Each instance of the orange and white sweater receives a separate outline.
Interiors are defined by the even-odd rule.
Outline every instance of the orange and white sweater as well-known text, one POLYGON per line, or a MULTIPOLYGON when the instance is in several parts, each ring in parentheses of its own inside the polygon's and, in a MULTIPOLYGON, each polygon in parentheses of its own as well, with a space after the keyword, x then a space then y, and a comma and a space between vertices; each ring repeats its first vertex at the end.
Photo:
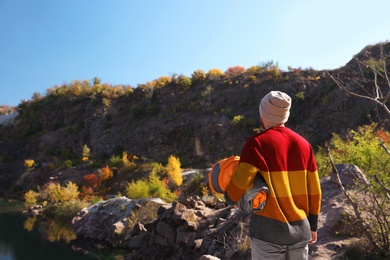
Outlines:
POLYGON ((280 245, 290 245, 300 242, 311 240, 311 231, 316 231, 321 204, 321 191, 315 158, 311 145, 302 137, 287 127, 273 127, 251 137, 247 141, 242 151, 239 164, 227 188, 225 196, 230 203, 237 203, 246 190, 251 189, 256 175, 261 174, 269 188, 265 207, 262 211, 251 214, 251 218, 249 230, 249 236, 280 245))

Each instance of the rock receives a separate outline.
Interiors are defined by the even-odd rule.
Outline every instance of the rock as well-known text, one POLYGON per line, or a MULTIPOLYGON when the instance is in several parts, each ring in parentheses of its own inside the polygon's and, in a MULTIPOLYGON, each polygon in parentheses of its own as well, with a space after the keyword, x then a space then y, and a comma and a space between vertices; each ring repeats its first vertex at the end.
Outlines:
POLYGON ((213 196, 204 196, 203 195, 202 200, 206 206, 211 207, 214 205, 215 205, 214 198, 213 196))
POLYGON ((127 217, 135 210, 139 209, 139 205, 144 205, 148 201, 159 204, 164 203, 160 200, 148 199, 138 200, 132 200, 125 197, 118 198, 114 198, 106 201, 102 201, 82 210, 73 218, 72 223, 76 230, 76 235, 83 238, 92 239, 113 244, 121 244, 121 240, 128 236, 121 236, 121 235, 130 231, 128 225, 127 217))
POLYGON ((131 250, 136 250, 140 249, 145 246, 146 241, 149 241, 150 239, 151 233, 147 232, 145 232, 131 239, 127 244, 128 248, 131 250))
MULTIPOLYGON (((368 185, 369 183, 364 174, 360 168, 353 164, 336 164, 335 166, 339 174, 340 179, 343 185, 346 186, 351 186, 364 184, 368 185)), ((330 177, 331 175, 331 181, 337 183, 336 176, 335 178, 335 174, 332 170, 330 177)))
MULTIPOLYGON (((154 200, 159 206, 157 210, 157 218, 148 223, 136 222, 131 230, 127 218, 130 214, 140 211, 149 205, 143 200, 134 201, 124 197, 102 201, 80 211, 73 219, 73 223, 78 239, 86 238, 95 241, 101 241, 111 247, 123 247, 133 252, 127 259, 198 259, 202 256, 209 257, 204 259, 219 259, 226 255, 225 243, 221 243, 227 234, 232 234, 239 223, 248 223, 248 219, 244 220, 236 209, 229 207, 218 209, 208 208, 201 197, 195 196, 181 201, 188 202, 186 205, 181 203, 163 204, 161 200, 154 200)), ((215 205, 207 203, 211 207, 215 205)))
POLYGON ((124 232, 125 227, 124 223, 121 221, 119 221, 115 223, 114 222, 113 227, 114 228, 113 232, 118 235, 121 234, 122 234, 123 230, 124 232))
POLYGON ((142 233, 147 232, 147 230, 144 226, 144 225, 139 222, 137 222, 134 226, 131 232, 131 236, 136 236, 141 234, 142 233))

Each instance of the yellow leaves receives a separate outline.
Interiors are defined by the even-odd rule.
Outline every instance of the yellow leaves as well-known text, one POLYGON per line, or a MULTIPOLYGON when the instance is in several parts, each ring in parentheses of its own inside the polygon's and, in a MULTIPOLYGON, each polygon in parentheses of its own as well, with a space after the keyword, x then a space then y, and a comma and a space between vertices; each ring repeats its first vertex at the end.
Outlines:
POLYGON ((205 75, 204 71, 200 70, 197 70, 193 72, 192 75, 192 80, 195 81, 204 81, 206 78, 206 73, 205 75))
POLYGON ((210 69, 208 73, 209 78, 212 79, 220 78, 225 74, 222 71, 222 70, 214 68, 212 69, 210 69))
POLYGON ((35 163, 36 162, 32 159, 26 159, 24 162, 24 166, 29 169, 33 167, 35 163))
POLYGON ((318 81, 320 78, 320 76, 318 76, 314 77, 309 75, 307 78, 307 80, 312 81, 318 81))
POLYGON ((37 205, 37 200, 40 194, 32 190, 29 190, 29 191, 25 193, 24 198, 25 202, 24 204, 26 208, 28 208, 37 205))
POLYGON ((98 174, 99 178, 103 181, 105 181, 112 178, 113 177, 113 173, 111 169, 110 169, 108 165, 105 166, 105 167, 98 170, 98 174))
POLYGON ((175 185, 180 186, 182 185, 183 179, 181 169, 180 170, 181 164, 179 158, 174 157, 176 156, 171 155, 170 157, 169 155, 167 166, 166 164, 166 169, 168 176, 169 180, 172 181, 175 185))
POLYGON ((74 199, 78 198, 79 193, 77 185, 71 182, 67 182, 69 183, 64 187, 61 187, 61 185, 57 183, 51 182, 44 187, 43 191, 41 191, 41 197, 55 203, 58 203, 70 201, 74 199))
POLYGON ((90 148, 85 144, 84 143, 82 150, 82 154, 83 158, 81 159, 84 161, 88 161, 90 154, 90 148))

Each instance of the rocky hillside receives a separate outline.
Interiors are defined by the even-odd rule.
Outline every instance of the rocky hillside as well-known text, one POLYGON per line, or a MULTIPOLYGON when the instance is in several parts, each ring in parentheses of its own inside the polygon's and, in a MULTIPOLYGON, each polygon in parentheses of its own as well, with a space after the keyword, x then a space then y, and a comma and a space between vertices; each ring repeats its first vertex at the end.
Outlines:
MULTIPOLYGON (((9 190, 24 171, 24 159, 32 159, 37 163, 46 164, 54 160, 81 159, 83 145, 87 145, 91 150, 91 159, 102 162, 111 156, 126 151, 139 157, 165 163, 169 155, 173 154, 180 158, 183 167, 206 168, 219 159, 239 153, 246 138, 259 130, 258 105, 261 98, 271 90, 280 90, 289 94, 293 100, 291 115, 287 126, 303 135, 315 148, 329 140, 332 133, 344 133, 349 129, 368 123, 370 119, 377 120, 376 107, 368 101, 349 96, 339 89, 327 73, 346 79, 353 76, 357 64, 352 60, 343 67, 333 71, 318 71, 311 69, 293 69, 287 72, 280 71, 275 66, 258 71, 210 77, 207 73, 205 78, 192 78, 191 85, 183 84, 183 76, 175 77, 168 83, 161 86, 140 85, 136 88, 120 92, 112 86, 109 94, 106 93, 107 85, 100 85, 100 81, 86 87, 82 81, 58 87, 44 97, 35 98, 20 104, 17 109, 18 116, 10 123, 0 125, 0 196, 9 195, 9 190), (81 95, 76 91, 84 88, 101 89, 87 95, 81 95)), ((356 56, 363 59, 368 50, 376 50, 377 46, 369 46, 356 56)))

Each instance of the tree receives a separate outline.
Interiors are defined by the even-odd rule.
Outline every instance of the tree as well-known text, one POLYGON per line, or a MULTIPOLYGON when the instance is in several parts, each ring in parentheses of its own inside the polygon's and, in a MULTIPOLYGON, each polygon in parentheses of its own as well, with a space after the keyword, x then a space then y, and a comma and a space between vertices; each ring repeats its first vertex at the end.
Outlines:
POLYGON ((87 161, 89 159, 90 155, 90 149, 85 143, 82 149, 82 157, 83 161, 87 161))
POLYGON ((168 162, 166 166, 166 170, 168 175, 169 180, 173 182, 175 185, 180 186, 182 185, 183 179, 181 169, 181 164, 179 159, 172 155, 170 155, 168 159, 168 162))
POLYGON ((245 68, 241 66, 232 66, 234 67, 229 67, 225 72, 225 76, 227 77, 231 77, 240 75, 244 73, 245 72, 245 68))
POLYGON ((33 167, 35 163, 36 162, 32 159, 26 159, 24 162, 25 167, 29 169, 33 167))

